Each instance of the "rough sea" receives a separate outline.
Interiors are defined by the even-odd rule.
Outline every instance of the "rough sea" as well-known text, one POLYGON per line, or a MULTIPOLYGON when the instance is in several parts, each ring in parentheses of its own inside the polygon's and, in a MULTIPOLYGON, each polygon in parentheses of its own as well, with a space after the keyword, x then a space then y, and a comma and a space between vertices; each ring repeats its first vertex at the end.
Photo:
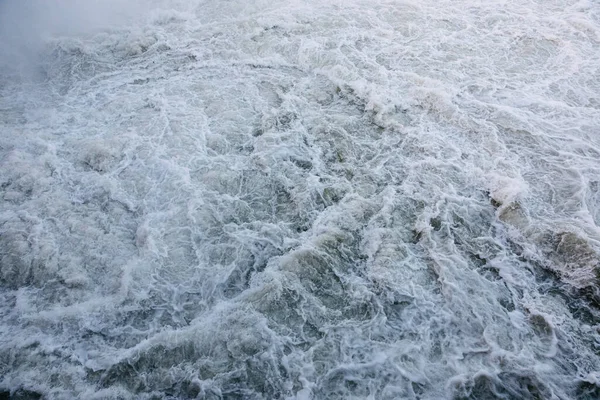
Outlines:
POLYGON ((1 0, 0 5, 0 399, 370 399, 471 400, 490 399, 600 399, 600 3, 596 0, 134 0, 1 0))

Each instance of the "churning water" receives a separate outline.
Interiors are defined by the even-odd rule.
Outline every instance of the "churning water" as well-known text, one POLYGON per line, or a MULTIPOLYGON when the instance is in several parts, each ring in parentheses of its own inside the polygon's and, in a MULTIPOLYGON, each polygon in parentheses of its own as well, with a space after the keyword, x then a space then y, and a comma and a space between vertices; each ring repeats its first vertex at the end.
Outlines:
POLYGON ((62 399, 595 399, 600 397, 600 6, 595 0, 348 0, 241 0, 125 2, 55 2, 28 1, 20 10, 5 11, 0 71, 0 397, 62 399))

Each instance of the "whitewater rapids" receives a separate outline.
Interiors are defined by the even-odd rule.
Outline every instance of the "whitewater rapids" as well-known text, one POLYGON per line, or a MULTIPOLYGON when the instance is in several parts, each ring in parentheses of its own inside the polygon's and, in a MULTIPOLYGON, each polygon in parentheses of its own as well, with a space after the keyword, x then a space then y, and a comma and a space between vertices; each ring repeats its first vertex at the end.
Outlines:
POLYGON ((94 2, 92 7, 61 0, 62 9, 40 8, 41 1, 28 0, 29 9, 5 9, 0 49, 0 397, 19 399, 598 399, 600 394, 600 4, 590 0, 371 0, 178 1, 94 2))

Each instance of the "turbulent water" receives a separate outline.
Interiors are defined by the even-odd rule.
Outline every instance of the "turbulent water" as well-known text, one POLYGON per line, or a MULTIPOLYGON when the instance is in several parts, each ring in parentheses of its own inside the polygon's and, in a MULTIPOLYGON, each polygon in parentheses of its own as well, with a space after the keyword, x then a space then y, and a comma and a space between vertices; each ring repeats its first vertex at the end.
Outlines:
POLYGON ((52 6, 31 16, 40 2, 6 14, 0 66, 0 398, 29 399, 595 399, 600 397, 600 4, 592 0, 377 0, 173 1, 163 0, 127 6, 63 8, 48 16, 52 6))

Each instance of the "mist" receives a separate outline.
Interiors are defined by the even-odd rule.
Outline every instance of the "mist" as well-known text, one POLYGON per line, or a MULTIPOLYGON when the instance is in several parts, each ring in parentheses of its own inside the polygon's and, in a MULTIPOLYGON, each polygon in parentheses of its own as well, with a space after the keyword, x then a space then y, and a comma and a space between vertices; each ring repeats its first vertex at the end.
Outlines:
POLYGON ((85 37, 104 29, 117 28, 131 21, 136 16, 141 15, 141 11, 145 8, 142 1, 108 0, 5 0, 0 2, 0 64, 5 68, 21 70, 27 70, 30 65, 35 63, 46 42, 52 38, 70 36, 85 37))

